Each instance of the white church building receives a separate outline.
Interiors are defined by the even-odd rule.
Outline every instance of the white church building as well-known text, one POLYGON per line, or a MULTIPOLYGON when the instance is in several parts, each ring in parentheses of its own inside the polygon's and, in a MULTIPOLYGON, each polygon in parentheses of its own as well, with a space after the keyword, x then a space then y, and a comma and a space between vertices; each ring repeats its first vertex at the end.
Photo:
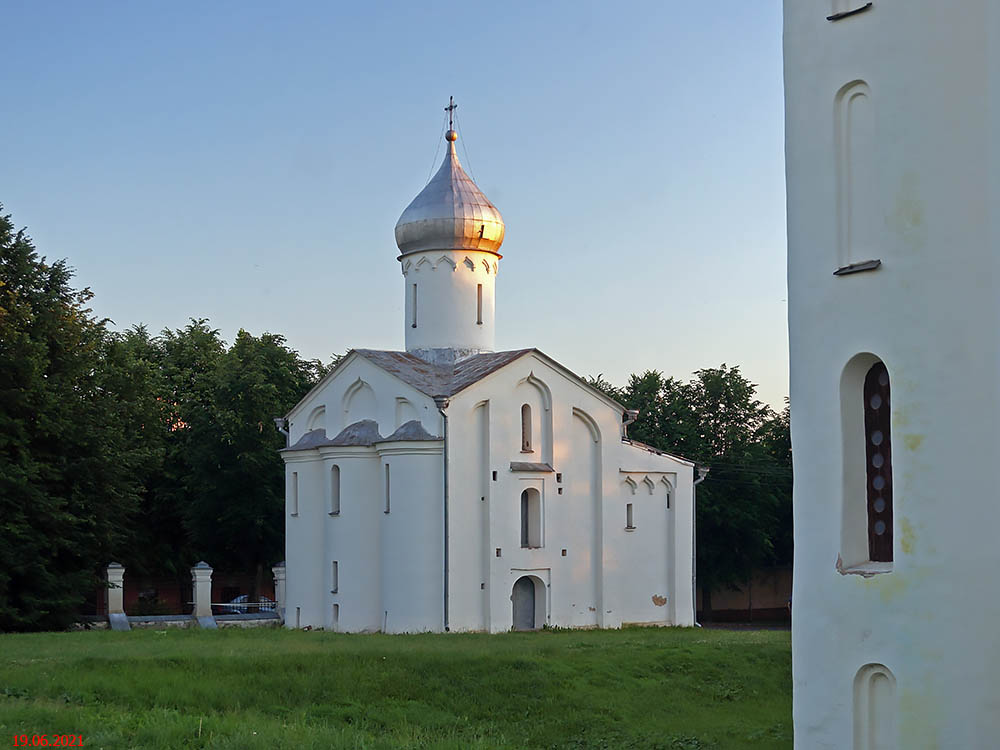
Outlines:
POLYGON ((463 171, 455 151, 456 132, 448 129, 446 157, 438 172, 405 210, 395 228, 405 299, 405 351, 354 349, 286 415, 289 447, 281 451, 286 465, 286 625, 350 632, 501 631, 544 627, 618 627, 624 624, 693 625, 693 463, 627 439, 625 426, 636 416, 538 349, 494 351, 494 300, 505 226, 499 212, 463 171))
POLYGON ((998 451, 1000 430, 1000 4, 994 0, 814 0, 784 0, 791 427, 795 478, 794 495, 795 557, 792 630, 795 747, 801 750, 985 750, 1000 747, 1000 647, 998 451))

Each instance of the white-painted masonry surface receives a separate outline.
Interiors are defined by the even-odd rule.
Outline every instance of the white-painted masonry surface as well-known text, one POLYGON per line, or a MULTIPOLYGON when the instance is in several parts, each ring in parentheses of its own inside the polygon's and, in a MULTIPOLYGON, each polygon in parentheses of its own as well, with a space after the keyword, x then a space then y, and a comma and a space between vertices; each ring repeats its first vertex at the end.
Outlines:
POLYGON ((994 749, 1000 736, 1000 641, 996 633, 1000 604, 993 595, 1000 552, 995 536, 1000 523, 995 464, 1000 420, 1000 344, 997 333, 1000 308, 1000 193, 1000 3, 986 1, 876 0, 872 3, 784 1, 791 427, 795 467, 795 551, 793 649, 795 747, 801 750, 994 749), (884 363, 891 392, 891 428, 875 436, 866 420, 874 407, 863 394, 864 379, 878 362, 884 363), (891 444, 891 523, 876 527, 873 469, 881 470, 891 444), (870 539, 891 537, 890 560, 875 559, 870 539), (857 9, 861 12, 828 20, 827 16, 857 9))
POLYGON ((287 415, 290 448, 281 451, 286 463, 285 625, 355 632, 505 631, 513 627, 618 627, 626 623, 692 626, 692 533, 693 463, 623 439, 624 408, 536 349, 494 353, 494 293, 504 229, 500 215, 461 169, 453 150, 456 134, 448 131, 449 151, 441 170, 401 217, 396 229, 404 278, 406 353, 355 349, 287 415))
MULTIPOLYGON (((618 627, 623 623, 692 624, 691 577, 692 464, 621 439, 622 408, 592 390, 540 352, 530 351, 450 398, 447 408, 449 491, 449 629, 504 631, 512 626, 511 593, 515 580, 529 574, 546 582, 545 615, 537 625, 618 627), (541 495, 541 545, 521 548, 520 493, 532 487, 541 495), (530 404, 534 421, 532 450, 522 451, 522 405, 530 404), (632 503, 634 528, 626 529, 626 506, 632 503)), ((343 404, 344 392, 370 382, 379 396, 359 419, 385 416, 400 397, 409 400, 428 422, 421 425, 431 439, 443 432, 442 418, 425 397, 398 380, 389 386, 383 370, 355 352, 289 416, 291 448, 283 452, 287 464, 286 581, 287 612, 300 608, 300 625, 352 631, 416 632, 444 630, 443 439, 376 440, 370 445, 300 447, 319 404, 343 404), (339 513, 330 514, 333 476, 339 475, 339 513), (297 483, 297 514, 292 504, 293 482, 297 483), (389 509, 386 513, 386 466, 389 479, 389 509)))

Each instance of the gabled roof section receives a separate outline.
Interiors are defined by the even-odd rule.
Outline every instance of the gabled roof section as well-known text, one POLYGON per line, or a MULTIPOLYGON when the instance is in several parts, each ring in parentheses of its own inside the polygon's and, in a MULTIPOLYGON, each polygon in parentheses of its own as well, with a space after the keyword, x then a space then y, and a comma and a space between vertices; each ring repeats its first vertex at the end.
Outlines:
POLYGON ((355 349, 348 352, 334 368, 289 411, 289 416, 299 408, 316 391, 356 357, 361 357, 428 396, 451 397, 507 365, 529 354, 534 354, 567 377, 575 381, 603 401, 614 408, 624 411, 625 407, 552 358, 537 349, 528 348, 524 349, 475 354, 452 365, 435 365, 407 352, 386 350, 355 349))
POLYGON ((450 397, 506 365, 535 350, 527 349, 478 354, 459 361, 454 366, 436 365, 405 352, 378 350, 358 349, 354 352, 429 396, 441 396, 450 397))
POLYGON ((667 457, 687 465, 695 466, 696 462, 676 454, 672 454, 644 443, 626 437, 622 439, 622 443, 650 453, 667 457))

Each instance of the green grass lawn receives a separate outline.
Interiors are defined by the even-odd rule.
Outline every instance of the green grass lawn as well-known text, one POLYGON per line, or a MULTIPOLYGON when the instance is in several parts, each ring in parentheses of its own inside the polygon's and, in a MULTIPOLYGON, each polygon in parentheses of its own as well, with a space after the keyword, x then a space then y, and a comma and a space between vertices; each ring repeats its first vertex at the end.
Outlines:
POLYGON ((792 748, 790 642, 788 632, 735 632, 697 629, 628 629, 620 631, 545 631, 533 633, 393 636, 266 630, 89 632, 0 636, 0 747, 12 747, 14 734, 77 734, 89 748, 660 748, 690 750, 706 748, 792 748))

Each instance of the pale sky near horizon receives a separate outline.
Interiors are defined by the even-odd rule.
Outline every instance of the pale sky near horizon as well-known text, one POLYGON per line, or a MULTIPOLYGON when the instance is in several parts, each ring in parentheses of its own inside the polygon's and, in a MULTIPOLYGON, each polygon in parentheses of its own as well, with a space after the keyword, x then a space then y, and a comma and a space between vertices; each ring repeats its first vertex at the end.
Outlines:
POLYGON ((695 369, 729 363, 759 385, 760 398, 780 409, 788 387, 781 35, 781 3, 716 2, 354 3, 313 2, 41 3, 16 0, 5 5, 0 71, 5 107, 1 120, 0 202, 48 258, 66 258, 77 271, 76 284, 94 289, 93 309, 123 328, 143 322, 154 332, 204 316, 230 341, 238 329, 279 332, 304 356, 324 359, 353 347, 403 349, 403 283, 393 239, 394 222, 443 158, 442 121, 449 94, 458 102, 459 157, 474 180, 503 213, 507 230, 497 288, 497 348, 537 347, 573 370, 622 384, 630 373, 652 368, 686 380, 695 369))

